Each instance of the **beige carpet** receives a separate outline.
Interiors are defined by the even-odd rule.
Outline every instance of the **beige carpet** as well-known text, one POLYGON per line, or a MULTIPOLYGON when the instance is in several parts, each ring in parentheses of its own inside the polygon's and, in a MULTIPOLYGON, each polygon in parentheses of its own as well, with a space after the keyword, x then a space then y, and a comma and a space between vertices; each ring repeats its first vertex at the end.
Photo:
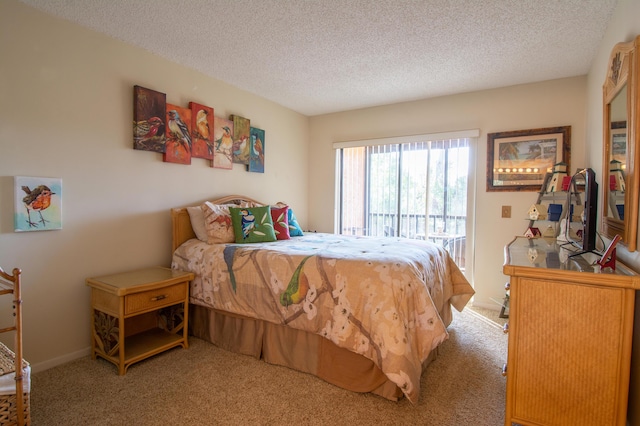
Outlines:
POLYGON ((506 323, 508 322, 508 313, 506 318, 502 318, 499 316, 501 311, 497 310, 484 308, 471 305, 468 305, 469 308, 479 314, 485 317, 498 324, 502 327, 506 323))
POLYGON ((190 338, 190 349, 175 349, 130 367, 126 376, 118 376, 115 366, 103 360, 94 361, 87 357, 33 375, 31 393, 31 413, 34 426, 57 425, 244 425, 317 424, 450 425, 496 426, 504 423, 505 381, 500 369, 506 359, 507 339, 500 326, 469 309, 461 314, 455 312, 454 320, 449 329, 450 337, 440 348, 439 356, 422 375, 420 400, 415 406, 405 399, 395 403, 370 394, 359 394, 340 389, 312 376, 225 351, 199 339, 190 338))

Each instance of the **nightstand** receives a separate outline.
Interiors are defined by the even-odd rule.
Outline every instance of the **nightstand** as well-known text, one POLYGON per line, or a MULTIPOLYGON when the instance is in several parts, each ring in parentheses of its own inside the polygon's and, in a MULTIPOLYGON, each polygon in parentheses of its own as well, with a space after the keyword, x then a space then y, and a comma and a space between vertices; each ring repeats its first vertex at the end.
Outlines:
POLYGON ((188 310, 189 282, 194 279, 193 273, 179 271, 161 267, 144 269, 87 279, 86 284, 91 287, 91 323, 92 337, 91 352, 93 360, 99 356, 115 364, 118 368, 119 375, 124 375, 128 367, 132 364, 174 347, 181 346, 188 349, 188 310))

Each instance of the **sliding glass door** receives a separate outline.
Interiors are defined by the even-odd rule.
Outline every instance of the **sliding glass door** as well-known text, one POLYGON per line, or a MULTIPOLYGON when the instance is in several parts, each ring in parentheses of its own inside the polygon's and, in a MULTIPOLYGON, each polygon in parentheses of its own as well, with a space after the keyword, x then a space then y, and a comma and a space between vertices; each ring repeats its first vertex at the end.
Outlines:
POLYGON ((460 267, 465 267, 467 237, 470 143, 469 137, 401 143, 391 143, 339 148, 337 152, 338 186, 337 190, 338 198, 337 232, 342 234, 380 236, 394 236, 428 240, 445 247, 460 267))

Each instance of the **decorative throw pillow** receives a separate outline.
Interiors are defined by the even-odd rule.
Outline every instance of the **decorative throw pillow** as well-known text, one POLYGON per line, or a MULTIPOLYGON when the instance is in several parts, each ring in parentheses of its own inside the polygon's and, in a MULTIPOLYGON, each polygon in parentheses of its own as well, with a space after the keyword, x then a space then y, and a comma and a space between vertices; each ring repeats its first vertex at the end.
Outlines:
POLYGON ((296 217, 291 208, 289 208, 289 212, 288 216, 290 235, 293 236, 303 236, 304 234, 301 227, 298 222, 296 217))
POLYGON ((201 206, 204 216, 204 221, 207 234, 207 243, 211 244, 222 243, 233 243, 235 240, 233 226, 229 209, 229 205, 221 205, 213 204, 210 202, 206 202, 201 206))
POLYGON ((204 213, 201 206, 191 206, 186 208, 187 209, 192 227, 196 236, 199 240, 204 242, 208 242, 208 236, 207 231, 205 225, 204 213))
MULTIPOLYGON (((304 234, 291 207, 289 205, 288 215, 288 219, 289 233, 291 237, 298 236, 303 236, 304 234)), ((288 206, 287 204, 279 201, 276 205, 279 207, 283 207, 288 206)))
POLYGON ((276 240, 272 218, 270 212, 270 206, 263 206, 259 207, 243 207, 245 208, 232 207, 229 209, 231 214, 236 243, 270 242, 276 240))
POLYGON ((289 227, 288 222, 288 213, 289 209, 288 206, 283 207, 271 206, 271 214, 273 222, 274 230, 277 240, 283 240, 290 239, 289 227))

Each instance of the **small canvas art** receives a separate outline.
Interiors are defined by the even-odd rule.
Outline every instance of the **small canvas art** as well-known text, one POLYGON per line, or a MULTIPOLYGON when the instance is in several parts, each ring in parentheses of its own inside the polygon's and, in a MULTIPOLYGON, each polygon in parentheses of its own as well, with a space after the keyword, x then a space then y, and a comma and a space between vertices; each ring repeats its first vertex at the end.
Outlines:
POLYGON ((191 158, 192 140, 190 127, 191 123, 191 110, 187 108, 183 108, 172 104, 166 104, 167 139, 165 146, 165 152, 163 158, 165 162, 169 162, 183 164, 191 164, 191 158))
POLYGON ((265 141, 265 134, 264 130, 252 127, 250 129, 250 140, 251 144, 250 155, 248 167, 248 172, 264 173, 264 163, 265 141))
POLYGON ((235 115, 231 115, 229 118, 233 121, 234 126, 233 143, 233 162, 236 163, 248 165, 250 153, 250 120, 246 118, 235 115))
POLYGON ((61 201, 62 193, 62 180, 58 178, 26 177, 17 176, 14 179, 15 208, 14 221, 14 230, 17 232, 51 230, 62 229, 61 201))
POLYGON ((189 105, 191 112, 191 122, 192 146, 191 157, 200 158, 204 158, 209 160, 213 160, 213 132, 214 112, 213 108, 202 105, 191 101, 189 105))
POLYGON ((214 145, 213 143, 214 154, 212 163, 212 167, 224 169, 232 169, 233 165, 233 121, 223 118, 215 117, 214 122, 214 145))
POLYGON ((144 150, 162 153, 165 149, 165 126, 166 94, 138 86, 134 86, 133 130, 133 148, 139 150, 144 150))

